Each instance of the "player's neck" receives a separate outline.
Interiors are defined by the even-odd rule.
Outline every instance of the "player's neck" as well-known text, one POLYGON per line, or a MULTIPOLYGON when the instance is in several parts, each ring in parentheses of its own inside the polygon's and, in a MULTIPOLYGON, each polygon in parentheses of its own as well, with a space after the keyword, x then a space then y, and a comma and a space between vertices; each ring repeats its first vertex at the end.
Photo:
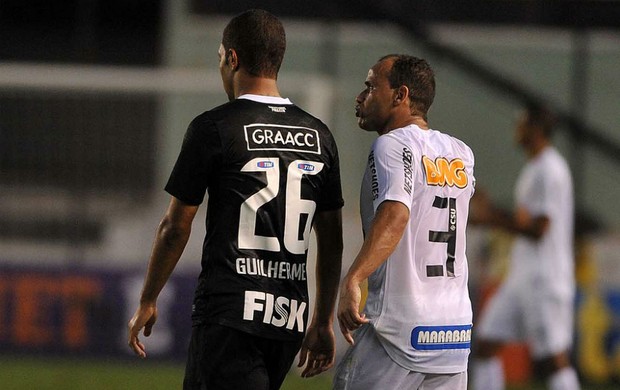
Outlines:
POLYGON ((429 128, 427 120, 423 117, 419 115, 412 115, 410 119, 410 123, 408 124, 413 124, 424 130, 429 130, 429 128))
POLYGON ((534 158, 538 156, 549 146, 549 142, 547 140, 543 140, 541 139, 540 141, 536 142, 528 149, 528 153, 529 157, 533 159, 534 158))
POLYGON ((239 74, 234 81, 234 94, 235 98, 245 94, 250 94, 268 96, 281 97, 277 84, 277 80, 263 77, 257 77, 245 74, 239 74))
POLYGON ((410 125, 415 125, 424 130, 428 130, 429 129, 427 121, 423 117, 415 115, 410 116, 395 117, 387 123, 385 127, 382 130, 378 131, 379 135, 387 134, 389 132, 393 130, 406 127, 410 125))

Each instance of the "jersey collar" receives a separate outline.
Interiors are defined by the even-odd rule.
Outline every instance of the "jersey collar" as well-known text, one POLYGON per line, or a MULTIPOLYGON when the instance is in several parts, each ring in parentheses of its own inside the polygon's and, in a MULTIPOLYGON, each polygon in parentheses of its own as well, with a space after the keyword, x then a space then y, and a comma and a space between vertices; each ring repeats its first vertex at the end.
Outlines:
POLYGON ((293 103, 287 98, 260 95, 250 94, 243 94, 236 99, 245 99, 268 104, 279 104, 292 105, 293 103))

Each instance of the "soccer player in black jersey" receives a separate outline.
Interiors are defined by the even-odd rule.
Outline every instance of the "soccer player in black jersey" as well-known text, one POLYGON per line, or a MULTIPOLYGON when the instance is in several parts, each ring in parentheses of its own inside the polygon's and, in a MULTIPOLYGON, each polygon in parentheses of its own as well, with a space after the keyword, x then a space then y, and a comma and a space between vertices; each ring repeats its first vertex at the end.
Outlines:
POLYGON ((225 28, 219 51, 221 78, 230 102, 198 115, 189 125, 180 154, 166 187, 171 196, 169 207, 158 228, 138 308, 129 324, 129 345, 141 358, 146 356, 145 346, 138 338, 140 330, 146 337, 150 334, 157 317, 156 300, 178 261, 190 235, 191 224, 204 196, 208 191, 206 228, 199 280, 194 299, 193 326, 184 383, 184 389, 279 389, 300 347, 299 367, 303 367, 302 376, 311 377, 333 366, 335 351, 333 317, 341 266, 342 248, 341 208, 343 204, 336 144, 327 126, 279 95, 276 79, 285 52, 285 31, 276 17, 262 10, 251 10, 234 17, 225 28), (315 310, 309 323, 306 261, 310 232, 314 228, 317 239, 315 310))

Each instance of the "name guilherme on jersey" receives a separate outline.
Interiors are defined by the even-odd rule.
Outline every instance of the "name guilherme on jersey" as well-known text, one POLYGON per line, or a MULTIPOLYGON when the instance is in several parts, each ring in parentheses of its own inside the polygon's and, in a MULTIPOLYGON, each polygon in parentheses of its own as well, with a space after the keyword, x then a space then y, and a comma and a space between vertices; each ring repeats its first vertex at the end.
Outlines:
MULTIPOLYGON (((269 293, 258 291, 245 291, 243 319, 247 321, 261 321, 265 324, 269 324, 280 328, 284 327, 290 331, 296 328, 297 332, 304 333, 304 315, 307 303, 283 296, 275 296, 269 293)), ((306 281, 306 263, 292 264, 285 262, 269 261, 253 258, 236 258, 236 272, 241 275, 255 275, 271 278, 306 281)))
POLYGON ((316 154, 321 154, 321 148, 318 130, 309 128, 283 125, 267 124, 251 124, 244 127, 247 150, 251 151, 260 150, 272 150, 291 151, 306 152, 316 154))

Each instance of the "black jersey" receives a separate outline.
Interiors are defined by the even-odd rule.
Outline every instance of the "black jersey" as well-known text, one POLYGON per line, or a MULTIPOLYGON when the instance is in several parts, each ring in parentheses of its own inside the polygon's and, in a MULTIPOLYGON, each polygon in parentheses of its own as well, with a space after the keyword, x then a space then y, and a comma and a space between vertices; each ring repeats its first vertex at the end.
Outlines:
POLYGON ((240 98, 199 115, 189 125, 179 157, 165 190, 185 203, 196 205, 202 203, 206 190, 209 194, 206 223, 206 235, 203 246, 202 269, 194 300, 193 318, 195 322, 214 322, 265 337, 284 339, 295 339, 303 335, 307 323, 309 307, 308 302, 306 261, 311 227, 315 211, 339 209, 343 204, 337 148, 332 135, 324 123, 284 99, 265 98, 257 100, 240 98))

